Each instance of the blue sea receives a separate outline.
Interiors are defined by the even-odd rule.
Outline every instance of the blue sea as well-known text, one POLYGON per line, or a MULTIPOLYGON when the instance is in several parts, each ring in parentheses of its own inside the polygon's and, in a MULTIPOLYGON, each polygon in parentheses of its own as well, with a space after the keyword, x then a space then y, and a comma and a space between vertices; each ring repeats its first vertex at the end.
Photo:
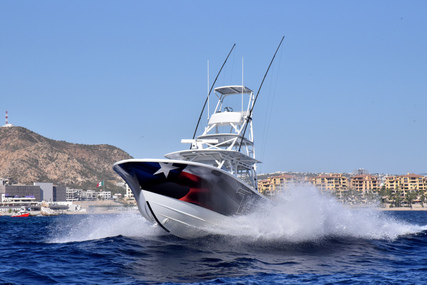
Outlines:
POLYGON ((167 234, 149 224, 137 213, 70 215, 43 217, 13 218, 4 216, 0 217, 0 284, 368 284, 427 284, 427 211, 380 211, 373 208, 350 208, 340 204, 330 197, 322 197, 312 193, 296 194, 286 197, 250 216, 237 220, 235 231, 231 226, 228 231, 193 240, 183 240, 167 234))

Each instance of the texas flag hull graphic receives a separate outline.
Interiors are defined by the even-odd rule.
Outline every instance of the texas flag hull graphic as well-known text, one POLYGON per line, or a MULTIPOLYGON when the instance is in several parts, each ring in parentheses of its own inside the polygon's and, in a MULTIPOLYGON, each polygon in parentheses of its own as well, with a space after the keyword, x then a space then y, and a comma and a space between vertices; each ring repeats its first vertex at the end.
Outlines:
POLYGON ((213 167, 198 163, 174 160, 136 160, 132 159, 116 163, 113 168, 127 183, 131 188, 137 200, 139 208, 144 217, 163 226, 167 231, 169 226, 162 221, 173 221, 191 225, 193 221, 197 221, 197 226, 203 221, 220 216, 232 216, 250 213, 260 200, 264 200, 262 196, 242 181, 232 176, 226 172, 213 167), (184 215, 185 221, 181 220, 184 215), (158 210, 158 214, 154 209, 158 210))

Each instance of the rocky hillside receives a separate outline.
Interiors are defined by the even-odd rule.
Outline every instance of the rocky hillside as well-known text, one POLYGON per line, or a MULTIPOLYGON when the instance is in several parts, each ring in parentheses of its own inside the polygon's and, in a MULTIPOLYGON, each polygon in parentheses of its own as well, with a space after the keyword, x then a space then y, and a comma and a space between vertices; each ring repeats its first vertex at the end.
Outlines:
POLYGON ((86 189, 95 189, 98 182, 104 180, 107 189, 115 188, 114 185, 122 180, 112 169, 113 163, 120 160, 131 158, 131 156, 119 148, 109 145, 104 144, 100 145, 90 145, 76 144, 48 139, 25 128, 24 127, 0 127, 0 177, 7 178, 11 178, 16 182, 30 185, 34 182, 51 182, 55 184, 86 189))

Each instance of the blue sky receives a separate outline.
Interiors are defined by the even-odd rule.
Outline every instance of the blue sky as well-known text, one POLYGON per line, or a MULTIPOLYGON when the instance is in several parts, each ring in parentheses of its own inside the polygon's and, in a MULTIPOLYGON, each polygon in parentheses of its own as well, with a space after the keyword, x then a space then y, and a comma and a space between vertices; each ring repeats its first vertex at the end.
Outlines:
POLYGON ((4 1, 0 2, 0 114, 8 110, 10 123, 27 128, 49 138, 84 144, 111 144, 124 150, 136 158, 163 158, 163 154, 189 147, 180 143, 181 138, 191 138, 207 92, 207 63, 209 59, 211 83, 234 42, 236 46, 216 85, 241 84, 241 62, 244 57, 244 83, 252 89, 257 91, 271 58, 283 34, 285 39, 262 90, 254 111, 254 122, 257 158, 264 162, 258 168, 263 173, 278 171, 325 172, 350 172, 358 168, 365 168, 371 172, 403 174, 407 172, 427 173, 427 5, 426 1, 77 1, 4 1))

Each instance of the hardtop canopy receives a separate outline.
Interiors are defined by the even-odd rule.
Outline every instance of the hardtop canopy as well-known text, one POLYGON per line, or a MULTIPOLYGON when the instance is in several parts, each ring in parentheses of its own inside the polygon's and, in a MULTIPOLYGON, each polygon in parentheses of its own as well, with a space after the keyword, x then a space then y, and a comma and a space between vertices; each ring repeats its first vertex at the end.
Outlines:
POLYGON ((250 93, 254 92, 250 89, 244 86, 240 86, 224 86, 215 88, 214 91, 223 95, 229 95, 246 93, 250 93))

